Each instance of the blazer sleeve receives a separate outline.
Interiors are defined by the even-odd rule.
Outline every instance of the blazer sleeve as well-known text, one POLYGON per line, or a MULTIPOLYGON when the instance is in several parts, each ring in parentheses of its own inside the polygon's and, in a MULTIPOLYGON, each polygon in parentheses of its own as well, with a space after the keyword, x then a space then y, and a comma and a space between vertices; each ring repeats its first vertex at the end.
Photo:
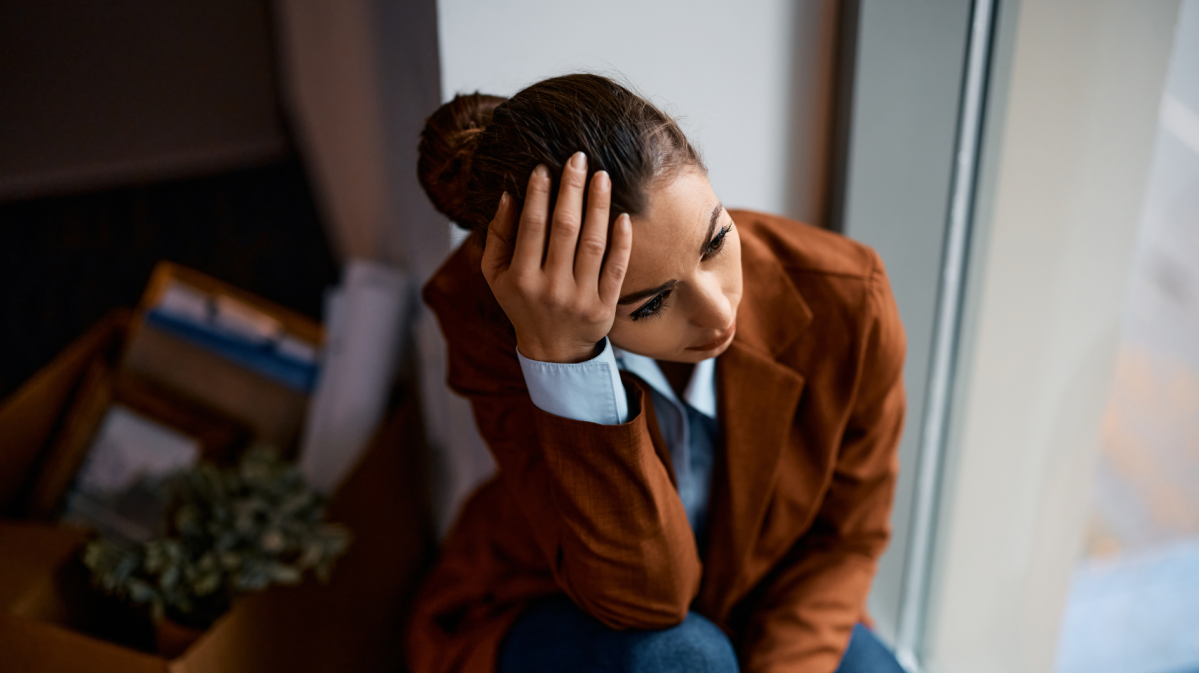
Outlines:
POLYGON ((890 515, 898 468, 897 449, 906 408, 902 372, 906 346, 905 336, 887 278, 875 254, 859 340, 857 390, 843 435, 830 486, 814 523, 757 590, 758 599, 748 624, 741 655, 746 673, 784 672, 831 673, 837 668, 856 623, 869 620, 864 606, 879 560, 890 538, 890 515))
POLYGON ((450 388, 470 401, 479 430, 499 465, 500 479, 528 521, 541 552, 558 585, 581 608, 613 628, 661 629, 682 622, 698 589, 702 570, 694 537, 667 468, 657 454, 647 423, 648 394, 637 379, 621 377, 628 402, 629 421, 619 425, 604 425, 555 416, 534 406, 526 387, 517 355, 514 332, 476 268, 458 268, 458 279, 469 273, 470 284, 453 288, 435 277, 425 289, 424 298, 438 318, 448 346, 450 388))

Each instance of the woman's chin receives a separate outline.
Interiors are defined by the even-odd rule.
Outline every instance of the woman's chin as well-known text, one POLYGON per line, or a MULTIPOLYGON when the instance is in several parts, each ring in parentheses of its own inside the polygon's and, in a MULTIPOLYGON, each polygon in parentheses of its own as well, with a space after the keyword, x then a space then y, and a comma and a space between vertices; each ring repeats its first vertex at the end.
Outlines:
POLYGON ((702 345, 698 347, 681 347, 667 351, 642 349, 625 346, 613 340, 611 345, 624 351, 661 361, 693 364, 721 355, 730 347, 733 341, 731 334, 726 340, 713 346, 702 345))
POLYGON ((658 357, 654 359, 684 363, 696 363, 719 356, 725 352, 732 344, 731 337, 729 340, 714 347, 706 349, 700 349, 688 348, 672 353, 670 357, 658 357))
POLYGON ((724 343, 719 346, 709 350, 695 351, 687 351, 688 358, 686 362, 697 362, 716 357, 722 354, 731 346, 732 341, 731 338, 728 342, 724 343))

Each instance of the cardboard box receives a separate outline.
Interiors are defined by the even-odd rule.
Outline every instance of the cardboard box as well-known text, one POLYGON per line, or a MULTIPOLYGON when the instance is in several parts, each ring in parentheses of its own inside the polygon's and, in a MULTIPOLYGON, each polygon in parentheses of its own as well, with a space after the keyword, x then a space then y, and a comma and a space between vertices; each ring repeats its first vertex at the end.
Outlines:
POLYGON ((359 464, 334 497, 327 517, 350 526, 355 538, 348 552, 339 560, 329 584, 322 585, 310 578, 296 587, 275 587, 243 598, 180 657, 170 660, 98 637, 97 633, 130 641, 145 640, 112 602, 89 590, 78 552, 88 536, 81 531, 52 524, 14 520, 12 511, 88 365, 95 356, 118 353, 131 318, 127 312, 115 314, 91 330, 0 405, 0 518, 0 560, 0 670, 42 673, 69 671, 173 672, 177 673, 303 671, 402 671, 401 641, 409 602, 434 550, 421 462, 423 438, 415 396, 404 395, 359 464))

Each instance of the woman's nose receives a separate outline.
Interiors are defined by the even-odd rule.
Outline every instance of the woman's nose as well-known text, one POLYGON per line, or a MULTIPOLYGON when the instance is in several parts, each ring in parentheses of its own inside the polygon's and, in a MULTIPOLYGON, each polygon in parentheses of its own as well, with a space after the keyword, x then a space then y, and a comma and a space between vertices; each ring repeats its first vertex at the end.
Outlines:
POLYGON ((734 318, 733 309, 718 277, 713 275, 705 278, 699 283, 699 291, 697 295, 697 305, 691 317, 693 324, 703 328, 723 330, 731 324, 734 318))

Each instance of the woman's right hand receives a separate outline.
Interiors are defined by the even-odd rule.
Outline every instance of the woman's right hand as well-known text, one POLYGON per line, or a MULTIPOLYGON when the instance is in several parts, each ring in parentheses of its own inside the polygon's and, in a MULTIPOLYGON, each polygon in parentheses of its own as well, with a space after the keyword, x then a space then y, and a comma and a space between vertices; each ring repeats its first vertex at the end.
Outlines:
POLYGON ((546 362, 572 363, 585 361, 595 356, 598 342, 609 333, 614 321, 616 305, 628 265, 632 238, 630 216, 623 214, 615 220, 610 249, 607 242, 611 186, 609 176, 601 170, 592 177, 584 215, 583 196, 587 181, 587 157, 579 151, 566 163, 550 223, 550 173, 544 165, 538 165, 529 179, 524 206, 518 217, 511 195, 503 194, 495 218, 490 223, 481 269, 493 293, 515 328, 518 348, 525 358, 546 362))

